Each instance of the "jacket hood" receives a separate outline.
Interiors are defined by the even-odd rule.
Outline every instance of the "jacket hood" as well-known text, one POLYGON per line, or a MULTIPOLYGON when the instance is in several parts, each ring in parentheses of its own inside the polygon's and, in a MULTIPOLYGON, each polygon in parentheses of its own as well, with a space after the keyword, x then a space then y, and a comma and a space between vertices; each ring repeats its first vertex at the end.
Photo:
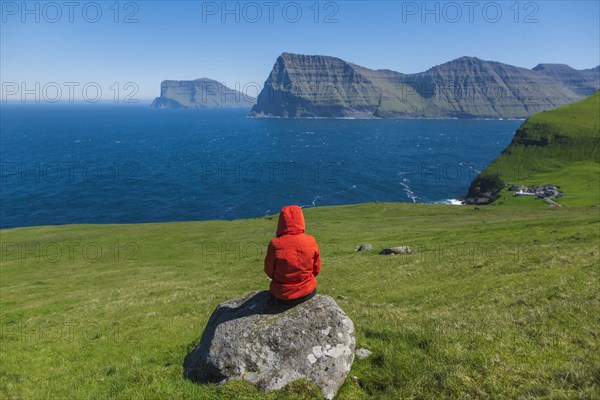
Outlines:
POLYGON ((277 232, 277 236, 288 234, 295 234, 304 233, 305 229, 305 223, 303 213, 301 208, 296 205, 283 207, 279 215, 278 225, 277 232))

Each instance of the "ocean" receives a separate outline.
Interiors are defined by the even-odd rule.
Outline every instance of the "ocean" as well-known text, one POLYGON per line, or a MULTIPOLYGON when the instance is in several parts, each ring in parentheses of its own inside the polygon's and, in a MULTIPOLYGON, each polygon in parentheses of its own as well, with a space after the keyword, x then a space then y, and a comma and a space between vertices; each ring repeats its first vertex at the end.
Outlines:
POLYGON ((81 223, 128 223, 248 218, 276 214, 283 205, 296 204, 306 207, 379 201, 390 202, 456 203, 454 199, 464 196, 472 179, 509 144, 521 120, 407 120, 255 119, 247 118, 248 110, 154 110, 145 105, 37 104, 3 104, 1 108, 0 137, 1 186, 0 195, 0 228, 81 223))

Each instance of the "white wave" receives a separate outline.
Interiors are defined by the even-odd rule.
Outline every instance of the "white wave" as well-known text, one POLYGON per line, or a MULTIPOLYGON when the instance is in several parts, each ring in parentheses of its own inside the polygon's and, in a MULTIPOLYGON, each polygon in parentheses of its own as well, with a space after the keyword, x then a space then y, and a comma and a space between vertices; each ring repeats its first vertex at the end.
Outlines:
POLYGON ((318 199, 320 199, 326 197, 334 196, 340 194, 345 193, 349 190, 358 188, 357 187, 357 185, 352 185, 350 188, 337 191, 328 194, 320 195, 315 196, 311 203, 309 204, 301 205, 301 208, 310 207, 314 207, 318 205, 316 203, 318 199))
MULTIPOLYGON (((402 182, 399 184, 403 187, 406 194, 406 197, 410 198, 413 202, 414 203, 416 203, 418 198, 414 192, 411 189, 409 185, 403 182, 402 182)), ((403 181, 408 182, 409 180, 405 178, 403 181)))
POLYGON ((457 199, 444 199, 446 200, 436 201, 438 202, 433 202, 433 204, 437 204, 454 205, 462 205, 466 204, 461 200, 457 199))

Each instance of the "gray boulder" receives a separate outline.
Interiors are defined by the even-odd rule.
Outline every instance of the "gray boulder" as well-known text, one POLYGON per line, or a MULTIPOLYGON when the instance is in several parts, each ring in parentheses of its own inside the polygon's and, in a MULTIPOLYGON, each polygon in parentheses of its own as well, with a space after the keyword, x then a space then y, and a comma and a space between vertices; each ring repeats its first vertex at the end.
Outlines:
POLYGON ((362 251, 373 250, 373 246, 371 244, 367 243, 356 247, 356 251, 362 251))
POLYGON ((361 360, 365 359, 371 356, 372 354, 373 353, 369 350, 364 348, 360 348, 355 351, 355 353, 356 357, 361 360))
POLYGON ((297 306, 270 305, 268 291, 256 291, 241 298, 221 303, 212 314, 203 333, 199 344, 184 360, 184 376, 192 380, 204 383, 222 383, 231 379, 245 379, 264 392, 280 389, 289 383, 303 378, 315 383, 326 398, 332 399, 344 381, 353 363, 355 347, 354 324, 330 296, 318 295, 297 306))
POLYGON ((412 253, 412 250, 407 246, 400 246, 396 247, 383 249, 380 253, 381 255, 402 254, 408 254, 412 253))

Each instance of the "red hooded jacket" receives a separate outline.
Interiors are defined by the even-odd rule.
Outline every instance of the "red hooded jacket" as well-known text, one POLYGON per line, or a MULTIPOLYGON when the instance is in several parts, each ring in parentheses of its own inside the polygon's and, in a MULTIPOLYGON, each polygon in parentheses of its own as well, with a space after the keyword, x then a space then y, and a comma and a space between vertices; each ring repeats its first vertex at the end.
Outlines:
POLYGON ((277 237, 270 241, 264 263, 264 269, 267 276, 271 278, 270 291, 275 297, 285 300, 292 300, 309 294, 316 288, 317 284, 315 277, 319 274, 321 267, 321 261, 318 246, 314 237, 304 233, 305 225, 303 213, 299 206, 287 206, 282 208, 279 216, 277 232, 277 237))

